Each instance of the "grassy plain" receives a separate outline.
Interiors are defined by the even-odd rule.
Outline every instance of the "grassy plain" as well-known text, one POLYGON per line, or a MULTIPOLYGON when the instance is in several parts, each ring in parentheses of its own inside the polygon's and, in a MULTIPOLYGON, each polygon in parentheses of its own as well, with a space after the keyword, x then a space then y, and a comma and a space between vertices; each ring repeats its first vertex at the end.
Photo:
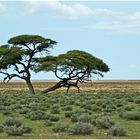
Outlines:
POLYGON ((35 81, 33 82, 37 95, 33 96, 27 94, 28 90, 25 83, 17 81, 6 84, 0 83, 0 125, 2 125, 5 120, 10 117, 13 117, 22 121, 24 125, 28 126, 32 128, 32 132, 29 134, 25 134, 22 136, 7 136, 5 132, 0 133, 0 138, 4 138, 8 139, 15 138, 27 138, 47 139, 52 138, 56 139, 69 138, 74 138, 78 139, 79 138, 89 139, 100 138, 98 139, 105 138, 105 139, 112 138, 138 138, 140 139, 140 93, 140 81, 94 81, 92 87, 90 83, 85 83, 80 85, 81 93, 77 93, 77 91, 74 87, 70 90, 70 94, 65 94, 66 88, 55 91, 53 94, 46 95, 42 95, 40 92, 48 87, 56 83, 53 81, 47 82, 49 81, 35 81), (100 117, 103 116, 109 116, 111 120, 117 124, 124 129, 128 133, 124 136, 114 136, 108 133, 110 129, 98 128, 97 126, 97 122, 92 124, 93 129, 94 133, 87 135, 78 134, 80 135, 75 135, 68 132, 54 132, 53 129, 58 123, 68 123, 71 127, 79 120, 75 120, 75 122, 73 122, 71 117, 66 117, 65 113, 71 110, 74 115, 77 114, 78 116, 86 114, 94 118, 96 115, 100 117), (53 126, 45 126, 44 124, 46 120, 42 119, 33 120, 30 115, 31 112, 35 112, 40 111, 50 115, 59 117, 59 121, 53 122, 53 126), (53 106, 55 106, 60 112, 51 112, 53 106), (133 117, 128 118, 129 114, 126 113, 134 113, 133 117), (26 112, 21 112, 24 110, 29 110, 26 112), (135 116, 135 114, 136 113, 139 115, 135 116), (64 109, 65 106, 68 109, 64 109), (79 114, 75 113, 78 112, 79 114))
MULTIPOLYGON (((92 84, 87 82, 87 83, 80 84, 80 90, 81 92, 98 93, 140 93, 140 81, 138 81, 132 80, 134 81, 128 80, 95 80, 97 81, 93 81, 92 84)), ((28 91, 27 87, 25 83, 20 81, 14 81, 5 84, 2 82, 0 82, 0 93, 19 93, 23 92, 27 93, 28 91)), ((39 80, 37 81, 33 81, 34 89, 35 87, 36 92, 40 92, 45 89, 49 87, 54 85, 57 82, 55 81, 43 81, 39 80)), ((54 91, 55 92, 63 93, 67 90, 65 88, 61 88, 61 89, 54 91)), ((72 88, 70 89, 70 93, 74 93, 78 91, 76 90, 78 89, 72 88)))

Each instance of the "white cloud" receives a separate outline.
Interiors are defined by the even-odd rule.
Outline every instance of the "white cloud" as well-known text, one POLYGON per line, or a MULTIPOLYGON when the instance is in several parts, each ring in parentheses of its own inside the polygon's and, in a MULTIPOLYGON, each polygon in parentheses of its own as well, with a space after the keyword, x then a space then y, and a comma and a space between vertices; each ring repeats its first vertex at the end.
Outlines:
POLYGON ((68 4, 67 3, 62 1, 56 0, 48 1, 50 0, 45 1, 41 1, 35 0, 37 1, 28 1, 24 2, 26 5, 26 13, 31 14, 35 14, 41 12, 45 13, 52 16, 64 17, 68 19, 72 19, 76 20, 81 19, 85 19, 89 18, 91 23, 93 22, 95 24, 87 25, 86 28, 95 29, 105 30, 118 33, 126 33, 130 32, 131 33, 136 31, 138 27, 140 30, 140 12, 138 11, 134 13, 129 14, 124 12, 117 12, 109 9, 97 8, 90 8, 87 6, 79 3, 81 2, 77 1, 79 2, 75 2, 73 1, 72 3, 68 4))
POLYGON ((118 14, 119 13, 114 13, 112 18, 112 16, 110 16, 110 18, 103 19, 103 17, 98 17, 98 21, 93 24, 91 24, 84 27, 86 28, 102 30, 111 31, 109 32, 120 34, 138 34, 140 30, 140 12, 136 12, 131 14, 128 14, 121 12, 118 14))
MULTIPOLYGON (((56 0, 48 1, 35 1, 29 0, 31 1, 25 1, 24 3, 26 6, 26 13, 30 14, 34 14, 39 12, 43 12, 46 11, 46 13, 51 11, 53 15, 54 14, 58 16, 62 16, 65 17, 69 19, 77 19, 85 17, 96 18, 100 17, 100 16, 104 17, 108 17, 112 16, 117 13, 112 11, 112 10, 100 8, 92 9, 85 5, 81 4, 79 3, 81 2, 72 2, 72 4, 67 4, 62 1, 56 0)), ((120 14, 118 11, 118 15, 120 14)))
POLYGON ((0 4, 0 13, 3 13, 5 11, 5 7, 1 2, 0 4))

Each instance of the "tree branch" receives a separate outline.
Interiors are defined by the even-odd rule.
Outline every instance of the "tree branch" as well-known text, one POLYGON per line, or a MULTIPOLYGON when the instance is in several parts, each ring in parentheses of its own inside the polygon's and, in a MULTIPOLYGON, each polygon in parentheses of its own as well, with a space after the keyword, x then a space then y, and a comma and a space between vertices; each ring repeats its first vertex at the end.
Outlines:
POLYGON ((56 77, 61 80, 63 80, 63 78, 59 77, 57 73, 57 64, 54 71, 56 77))
POLYGON ((10 74, 6 72, 0 71, 0 73, 1 73, 7 76, 3 79, 3 82, 5 83, 6 79, 8 83, 12 78, 17 77, 21 79, 25 79, 26 78, 17 74, 10 74), (7 79, 8 79, 8 80, 7 79))

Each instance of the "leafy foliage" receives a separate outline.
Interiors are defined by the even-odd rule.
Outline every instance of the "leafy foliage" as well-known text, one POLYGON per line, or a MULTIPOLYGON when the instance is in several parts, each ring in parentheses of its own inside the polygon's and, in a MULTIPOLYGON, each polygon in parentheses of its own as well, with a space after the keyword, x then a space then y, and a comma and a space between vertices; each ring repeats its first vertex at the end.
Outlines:
POLYGON ((13 126, 4 126, 4 129, 3 127, 5 134, 6 132, 8 136, 21 136, 25 133, 24 132, 23 126, 16 127, 18 126, 15 125, 13 126))
POLYGON ((68 125, 70 124, 64 123, 60 123, 56 124, 53 128, 53 131, 56 132, 67 132, 70 126, 68 125))
POLYGON ((93 133, 93 129, 91 124, 88 123, 78 122, 74 124, 73 127, 70 128, 70 131, 72 134, 79 135, 81 134, 84 135, 92 134, 93 133))
POLYGON ((43 58, 39 59, 39 65, 36 70, 37 72, 41 71, 45 71, 49 72, 50 71, 54 72, 56 77, 62 80, 53 87, 43 92, 48 92, 56 89, 62 87, 68 87, 68 91, 70 87, 70 86, 74 86, 78 88, 78 92, 79 91, 78 82, 83 82, 89 80, 91 80, 91 78, 93 74, 97 74, 101 76, 103 76, 102 72, 108 72, 109 70, 109 68, 101 59, 97 58, 90 54, 86 52, 77 50, 71 50, 73 51, 69 51, 65 54, 63 54, 56 56, 47 56, 43 58), (61 73, 61 76, 58 75, 58 73, 61 73), (72 81, 77 81, 75 82, 70 82, 72 81))
POLYGON ((26 117, 32 120, 44 120, 49 118, 50 116, 44 112, 42 111, 41 111, 37 110, 39 111, 34 111, 30 112, 25 115, 26 117))
POLYGON ((0 73, 4 74, 5 76, 4 81, 9 81, 15 77, 25 80, 27 84, 31 94, 35 94, 31 81, 31 75, 30 71, 33 70, 36 65, 36 61, 35 60, 39 53, 47 52, 48 53, 49 48, 50 48, 57 43, 56 42, 50 39, 48 39, 38 35, 19 35, 8 40, 8 43, 9 44, 0 46, 0 73), (9 69, 13 68, 13 73, 7 72, 7 69, 11 68, 9 69))
MULTIPOLYGON (((13 133, 13 135, 18 135, 32 132, 32 134, 25 135, 25 137, 31 136, 38 132, 40 133, 35 126, 35 132, 30 128, 30 124, 33 128, 35 124, 36 126, 40 125, 40 129, 45 129, 42 131, 46 132, 47 131, 53 133, 52 129, 57 126, 58 132, 63 132, 64 136, 72 136, 68 134, 85 135, 87 129, 83 125, 87 124, 91 126, 91 131, 96 134, 95 137, 104 138, 105 134, 109 137, 112 138, 121 136, 123 132, 123 128, 115 124, 120 122, 124 127, 127 131, 129 138, 132 137, 130 131, 139 130, 139 121, 140 115, 139 104, 133 102, 129 102, 132 96, 134 100, 139 98, 139 93, 130 93, 126 94, 118 93, 105 93, 91 94, 85 93, 73 94, 53 93, 55 94, 48 94, 46 95, 42 94, 38 94, 33 96, 28 94, 0 94, 0 116, 4 121, 7 116, 2 115, 3 111, 11 111, 13 117, 5 121, 0 125, 1 137, 5 135, 6 131, 11 131, 8 133, 13 133), (50 114, 52 109, 59 109, 60 113, 56 115, 50 114), (106 107, 114 108, 114 112, 106 112, 106 107), (22 124, 21 120, 29 122, 29 128, 22 124), (67 129, 63 129, 65 125, 59 126, 59 124, 68 123, 69 127, 67 129), (97 111, 92 108, 95 106, 101 108, 97 111), (78 123, 83 123, 85 124, 79 125, 74 129, 74 126, 78 123), (15 116, 22 119, 20 120, 13 118, 15 116), (35 121, 32 121, 32 116, 35 121), (130 130, 126 129, 128 126, 130 130), (68 111, 72 108, 72 111, 68 111), (78 130, 75 129, 78 127, 78 130), (40 107, 42 108, 40 111, 40 107), (21 111, 23 108, 23 112, 21 111), (121 107, 120 105, 121 102, 121 107)), ((80 137, 85 137, 83 136, 77 136, 80 137)), ((89 136, 90 137, 94 136, 93 135, 89 136)), ((76 137, 75 135, 71 137, 76 137)), ((11 136, 7 138, 12 138, 11 136)), ((18 137, 21 138, 23 137, 18 137)))
POLYGON ((119 116, 125 119, 132 120, 140 120, 140 111, 136 111, 130 112, 126 111, 128 112, 125 111, 124 113, 122 110, 122 113, 121 111, 119 115, 121 115, 119 116))
POLYGON ((109 130, 109 134, 113 135, 114 136, 126 136, 126 132, 123 128, 118 126, 119 125, 116 125, 112 126, 109 130))
POLYGON ((4 132, 9 136, 21 136, 25 133, 31 133, 32 129, 33 128, 23 126, 22 122, 21 121, 14 118, 10 118, 8 119, 3 123, 3 127, 1 128, 3 128, 3 132, 4 132))
POLYGON ((102 117, 98 117, 96 120, 96 125, 98 128, 102 128, 107 129, 114 125, 114 123, 110 118, 109 116, 100 116, 102 117))

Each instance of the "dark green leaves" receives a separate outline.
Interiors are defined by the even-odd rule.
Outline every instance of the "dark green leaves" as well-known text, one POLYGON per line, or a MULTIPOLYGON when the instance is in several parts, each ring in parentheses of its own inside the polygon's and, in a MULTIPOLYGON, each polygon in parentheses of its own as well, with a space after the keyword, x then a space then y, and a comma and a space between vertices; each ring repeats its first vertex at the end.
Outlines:
POLYGON ((13 65, 17 63, 22 60, 22 56, 26 54, 27 53, 19 48, 15 47, 11 48, 10 46, 6 45, 2 46, 0 46, 0 69, 6 69, 9 67, 7 66, 13 65))
POLYGON ((57 43, 57 42, 53 40, 45 38, 41 36, 37 35, 21 35, 14 37, 7 41, 9 42, 7 43, 18 46, 23 46, 29 49, 33 49, 31 50, 35 49, 39 51, 39 52, 42 51, 47 48, 52 47, 52 45, 58 44, 57 43))
POLYGON ((69 51, 65 54, 63 54, 56 56, 48 56, 41 59, 40 60, 40 64, 37 70, 38 71, 58 71, 64 74, 61 75, 73 76, 71 77, 75 76, 73 75, 77 76, 81 75, 81 73, 85 75, 83 76, 88 76, 93 73, 96 74, 100 74, 101 76, 101 72, 105 72, 109 71, 109 67, 101 60, 86 52, 78 50, 71 50, 73 51, 69 51))

